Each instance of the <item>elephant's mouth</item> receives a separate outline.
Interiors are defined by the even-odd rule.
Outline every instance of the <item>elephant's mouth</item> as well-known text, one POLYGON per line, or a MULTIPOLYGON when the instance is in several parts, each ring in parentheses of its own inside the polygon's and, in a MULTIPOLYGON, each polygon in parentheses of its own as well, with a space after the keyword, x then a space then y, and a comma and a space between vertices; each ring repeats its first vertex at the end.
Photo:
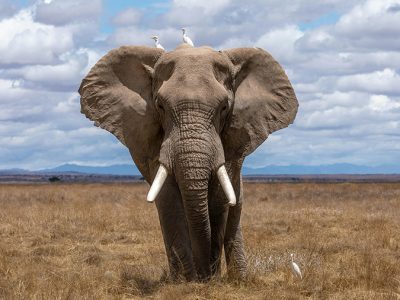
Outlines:
MULTIPOLYGON (((226 170, 225 166, 221 165, 218 169, 216 173, 219 181, 224 192, 228 200, 228 205, 232 206, 236 205, 236 196, 233 187, 226 170)), ((161 164, 160 165, 157 172, 150 189, 147 196, 147 202, 154 202, 160 191, 168 175, 167 169, 161 164)))

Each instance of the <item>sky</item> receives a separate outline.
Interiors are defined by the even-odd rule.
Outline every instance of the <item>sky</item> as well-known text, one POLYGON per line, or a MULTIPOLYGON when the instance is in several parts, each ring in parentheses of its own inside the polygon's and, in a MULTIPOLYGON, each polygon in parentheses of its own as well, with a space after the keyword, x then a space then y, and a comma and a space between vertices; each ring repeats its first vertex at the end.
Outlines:
POLYGON ((158 35, 166 50, 172 50, 182 41, 180 28, 185 27, 196 46, 207 45, 219 50, 240 47, 260 47, 268 51, 281 63, 293 85, 300 105, 294 124, 271 135, 244 163, 249 167, 261 167, 269 165, 311 165, 347 163, 369 166, 400 165, 400 0, 330 0, 320 1, 298 0, 213 0, 133 1, 125 0, 18 0, 0 0, 0 169, 19 168, 34 170, 53 167, 66 163, 97 166, 132 163, 128 150, 110 133, 96 127, 80 113, 78 89, 80 82, 97 60, 112 49, 124 45, 144 45, 153 46, 152 35, 158 35))

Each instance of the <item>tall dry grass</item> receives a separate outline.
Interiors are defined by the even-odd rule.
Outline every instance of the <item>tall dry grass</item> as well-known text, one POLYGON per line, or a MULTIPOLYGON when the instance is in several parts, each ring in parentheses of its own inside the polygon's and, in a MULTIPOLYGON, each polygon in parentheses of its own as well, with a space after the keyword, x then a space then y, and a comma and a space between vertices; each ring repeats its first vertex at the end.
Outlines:
POLYGON ((243 282, 231 281, 224 276, 205 284, 168 282, 166 259, 155 206, 144 203, 148 187, 144 184, 110 184, 0 185, 0 299, 75 299, 79 298, 100 299, 142 298, 169 299, 349 299, 400 299, 400 184, 250 184, 245 184, 245 199, 242 221, 249 266, 249 277, 243 282), (289 253, 293 253, 304 275, 303 280, 296 280, 291 273, 289 265, 289 253))

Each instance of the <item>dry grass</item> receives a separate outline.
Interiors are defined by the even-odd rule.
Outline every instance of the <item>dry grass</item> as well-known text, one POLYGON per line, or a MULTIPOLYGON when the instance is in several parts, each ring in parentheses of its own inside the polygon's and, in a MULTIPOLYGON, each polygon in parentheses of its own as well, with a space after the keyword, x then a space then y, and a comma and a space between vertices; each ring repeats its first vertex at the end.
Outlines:
POLYGON ((155 206, 144 202, 148 187, 144 184, 84 184, 57 185, 0 185, 0 299, 74 299, 79 298, 102 299, 106 298, 205 299, 297 299, 301 298, 322 299, 400 299, 400 184, 245 184, 245 205, 242 220, 249 264, 249 277, 243 282, 233 282, 224 277, 206 284, 188 283, 175 284, 168 282, 166 259, 155 206), (293 278, 288 264, 290 251, 296 254, 296 259, 304 274, 303 281, 293 278))

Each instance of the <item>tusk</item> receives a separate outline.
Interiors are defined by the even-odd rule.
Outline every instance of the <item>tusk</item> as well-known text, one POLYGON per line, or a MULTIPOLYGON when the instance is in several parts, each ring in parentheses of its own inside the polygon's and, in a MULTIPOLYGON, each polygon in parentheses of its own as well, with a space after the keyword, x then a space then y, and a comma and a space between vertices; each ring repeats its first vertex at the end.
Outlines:
POLYGON ((160 164, 159 168, 151 186, 147 196, 147 201, 151 203, 152 202, 155 200, 161 189, 167 177, 168 173, 166 169, 163 165, 160 164))
POLYGON ((228 199, 229 205, 231 206, 235 206, 236 204, 236 196, 230 180, 225 167, 223 164, 218 170, 217 173, 218 178, 223 189, 228 199))

